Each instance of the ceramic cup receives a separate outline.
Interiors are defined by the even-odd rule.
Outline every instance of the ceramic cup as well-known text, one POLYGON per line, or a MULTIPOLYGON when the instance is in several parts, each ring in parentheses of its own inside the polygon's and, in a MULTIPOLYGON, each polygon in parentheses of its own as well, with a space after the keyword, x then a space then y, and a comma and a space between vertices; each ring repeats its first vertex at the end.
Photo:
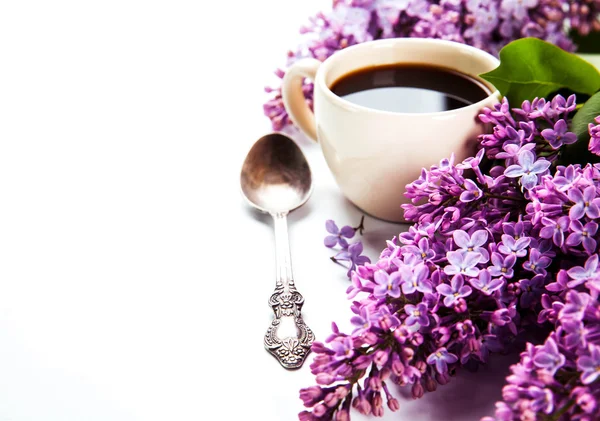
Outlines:
POLYGON ((455 42, 431 39, 401 38, 370 41, 340 50, 323 62, 313 59, 303 59, 297 62, 287 71, 283 81, 282 95, 285 107, 292 121, 309 137, 319 142, 326 161, 342 193, 363 212, 386 221, 403 222, 403 211, 400 205, 409 201, 405 196, 405 186, 419 177, 422 168, 428 168, 454 153, 457 162, 473 154, 477 137, 486 127, 476 119, 482 108, 496 104, 500 97, 496 89, 477 75, 497 68, 499 62, 495 57, 479 49, 455 42), (377 110, 354 104, 334 94, 330 88, 340 77, 362 68, 399 63, 425 64, 449 68, 470 76, 481 82, 489 92, 488 97, 476 103, 454 110, 425 113, 404 113, 377 110), (301 86, 306 77, 314 81, 314 115, 304 99, 301 86))

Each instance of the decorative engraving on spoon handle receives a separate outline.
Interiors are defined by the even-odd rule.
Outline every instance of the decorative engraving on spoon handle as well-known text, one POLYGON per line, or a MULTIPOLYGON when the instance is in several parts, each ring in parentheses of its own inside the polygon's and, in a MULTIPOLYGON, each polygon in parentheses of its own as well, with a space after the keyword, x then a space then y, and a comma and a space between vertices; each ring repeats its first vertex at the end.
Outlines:
POLYGON ((269 299, 269 304, 272 308, 275 316, 264 337, 265 348, 279 361, 282 366, 288 369, 292 369, 301 367, 310 351, 311 346, 314 340, 314 334, 304 322, 301 311, 304 300, 303 296, 297 291, 293 280, 286 219, 287 213, 273 214, 274 221, 276 244, 277 278, 275 290, 269 299))

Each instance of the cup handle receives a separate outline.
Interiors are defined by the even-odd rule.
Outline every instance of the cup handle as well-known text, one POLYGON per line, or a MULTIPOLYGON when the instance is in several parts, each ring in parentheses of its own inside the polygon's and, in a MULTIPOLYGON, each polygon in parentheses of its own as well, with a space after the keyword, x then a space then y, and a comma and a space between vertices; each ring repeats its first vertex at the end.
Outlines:
POLYGON ((293 123, 297 126, 309 137, 313 140, 317 141, 316 127, 314 114, 305 99, 302 87, 304 78, 315 79, 317 71, 321 63, 320 61, 312 58, 305 58, 294 63, 286 72, 283 79, 282 92, 282 97, 286 111, 293 123))

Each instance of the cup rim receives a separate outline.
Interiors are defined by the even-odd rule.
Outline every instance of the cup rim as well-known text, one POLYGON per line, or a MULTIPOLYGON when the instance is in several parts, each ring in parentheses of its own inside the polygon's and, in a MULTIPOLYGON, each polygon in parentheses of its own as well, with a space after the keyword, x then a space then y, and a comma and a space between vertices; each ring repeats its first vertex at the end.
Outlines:
POLYGON ((446 45, 455 48, 467 50, 499 65, 500 61, 488 52, 472 46, 454 41, 429 38, 407 38, 393 38, 372 40, 350 46, 336 52, 324 61, 321 66, 315 79, 315 83, 319 85, 324 94, 333 102, 341 103, 344 107, 352 111, 359 111, 385 115, 396 116, 427 117, 446 116, 466 111, 470 111, 475 108, 482 109, 488 105, 491 97, 500 98, 501 96, 497 88, 490 92, 488 96, 477 102, 466 106, 451 110, 440 111, 421 113, 412 113, 381 110, 356 104, 341 97, 332 92, 325 82, 325 76, 328 72, 330 67, 334 65, 339 59, 355 52, 366 48, 370 48, 374 45, 397 44, 431 44, 446 45))

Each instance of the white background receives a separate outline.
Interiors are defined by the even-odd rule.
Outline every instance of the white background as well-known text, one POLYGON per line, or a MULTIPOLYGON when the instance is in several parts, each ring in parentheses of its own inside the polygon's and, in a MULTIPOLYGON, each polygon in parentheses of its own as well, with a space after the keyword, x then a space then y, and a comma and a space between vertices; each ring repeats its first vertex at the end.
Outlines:
MULTIPOLYGON (((330 4, 323 0, 211 1, 19 1, 3 2, 0 8, 0 421, 159 420, 293 420, 302 407, 297 390, 315 383, 307 362, 300 371, 286 372, 263 348, 262 337, 273 315, 266 301, 274 286, 274 248, 271 221, 247 209, 239 192, 239 174, 244 155, 256 139, 270 131, 270 122, 263 116, 264 86, 273 82, 272 71, 285 63, 285 52, 299 41, 298 29, 308 17, 330 4)), ((315 191, 308 204, 290 218, 290 235, 296 283, 305 297, 304 318, 321 341, 329 334, 331 320, 347 328, 350 315, 345 270, 328 260, 332 253, 322 245, 325 220, 332 217, 342 224, 356 225, 362 214, 341 196, 316 145, 295 135, 314 172, 315 191)), ((418 402, 403 397, 401 414, 385 415, 387 420, 471 420, 490 413, 508 366, 506 360, 494 361, 491 370, 461 378, 418 402)), ((367 218, 364 240, 368 255, 375 259, 389 238, 406 228, 367 218)))

